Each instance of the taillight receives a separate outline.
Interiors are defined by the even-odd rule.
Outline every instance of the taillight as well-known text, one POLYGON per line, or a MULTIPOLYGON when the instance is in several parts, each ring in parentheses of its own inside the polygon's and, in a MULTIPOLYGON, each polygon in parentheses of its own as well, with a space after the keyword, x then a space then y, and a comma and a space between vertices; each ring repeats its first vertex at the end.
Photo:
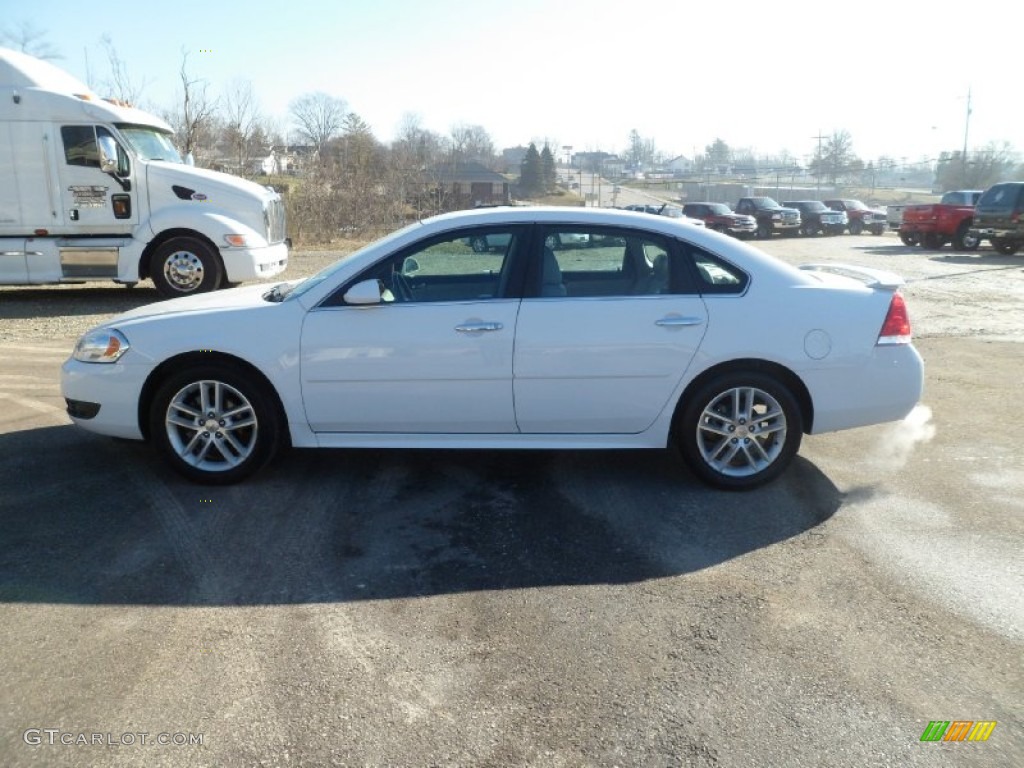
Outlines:
POLYGON ((905 301, 901 293, 895 292, 892 297, 887 313, 876 344, 881 345, 906 344, 911 343, 911 325, 905 301))

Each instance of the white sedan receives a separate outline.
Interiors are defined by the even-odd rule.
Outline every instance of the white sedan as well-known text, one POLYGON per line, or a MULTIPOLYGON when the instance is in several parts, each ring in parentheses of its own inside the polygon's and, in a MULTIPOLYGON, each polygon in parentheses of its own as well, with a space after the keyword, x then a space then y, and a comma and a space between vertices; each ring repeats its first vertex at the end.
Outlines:
POLYGON ((157 303, 120 315, 84 335, 63 367, 62 390, 73 422, 99 434, 152 441, 176 470, 199 482, 230 483, 257 472, 283 447, 566 448, 677 448, 694 473, 708 483, 725 488, 749 488, 780 475, 797 451, 803 435, 902 419, 919 400, 924 373, 896 275, 853 267, 794 268, 740 241, 669 218, 598 208, 490 208, 433 217, 397 231, 305 280, 209 293, 157 303), (469 245, 478 238, 505 246, 478 252, 469 245))

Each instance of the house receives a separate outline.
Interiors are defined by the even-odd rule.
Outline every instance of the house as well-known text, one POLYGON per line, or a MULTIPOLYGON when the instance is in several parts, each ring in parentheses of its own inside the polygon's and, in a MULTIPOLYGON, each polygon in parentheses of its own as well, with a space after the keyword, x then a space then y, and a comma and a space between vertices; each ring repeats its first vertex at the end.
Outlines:
POLYGON ((510 188, 508 179, 476 162, 463 162, 438 165, 424 170, 422 177, 423 192, 430 197, 431 206, 437 210, 456 210, 483 205, 506 204, 511 202, 510 188))
POLYGON ((274 145, 268 154, 252 159, 252 170, 256 173, 266 175, 300 175, 316 162, 318 155, 316 147, 309 145, 274 145))

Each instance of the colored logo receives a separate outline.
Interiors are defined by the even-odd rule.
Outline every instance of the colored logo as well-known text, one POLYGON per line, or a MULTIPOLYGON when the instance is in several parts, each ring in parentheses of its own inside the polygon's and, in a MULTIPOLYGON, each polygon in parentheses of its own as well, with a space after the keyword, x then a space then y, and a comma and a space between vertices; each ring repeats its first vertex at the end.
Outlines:
POLYGON ((938 742, 987 741, 996 726, 997 721, 930 721, 920 738, 921 742, 938 742))

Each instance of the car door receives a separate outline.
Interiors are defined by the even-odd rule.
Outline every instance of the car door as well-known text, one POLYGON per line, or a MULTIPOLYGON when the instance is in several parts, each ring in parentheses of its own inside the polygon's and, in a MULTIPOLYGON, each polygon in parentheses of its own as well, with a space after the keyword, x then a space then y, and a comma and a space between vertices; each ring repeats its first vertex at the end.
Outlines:
POLYGON ((103 234, 128 232, 138 221, 135 187, 132 182, 130 158, 104 126, 82 125, 61 125, 60 132, 63 154, 58 163, 61 196, 66 223, 82 234, 103 234), (116 151, 119 178, 100 170, 100 154, 97 142, 98 138, 116 151))
POLYGON ((522 271, 518 255, 526 228, 490 229, 439 235, 386 257, 348 282, 306 315, 301 338, 301 382, 306 415, 312 430, 322 433, 515 433, 512 382, 512 362, 521 280, 512 279, 522 271), (343 296, 352 285, 375 279, 382 288, 383 301, 370 305, 348 305, 343 296), (471 245, 478 236, 506 246, 476 253, 471 245))
POLYGON ((514 386, 517 424, 521 433, 639 433, 648 428, 665 408, 699 346, 707 328, 708 314, 687 270, 679 268, 677 244, 672 239, 640 229, 585 227, 548 227, 535 242, 534 267, 519 314, 514 363, 514 386), (585 246, 548 248, 554 234, 556 242, 585 241, 585 246), (566 237, 583 233, 587 238, 566 237))

